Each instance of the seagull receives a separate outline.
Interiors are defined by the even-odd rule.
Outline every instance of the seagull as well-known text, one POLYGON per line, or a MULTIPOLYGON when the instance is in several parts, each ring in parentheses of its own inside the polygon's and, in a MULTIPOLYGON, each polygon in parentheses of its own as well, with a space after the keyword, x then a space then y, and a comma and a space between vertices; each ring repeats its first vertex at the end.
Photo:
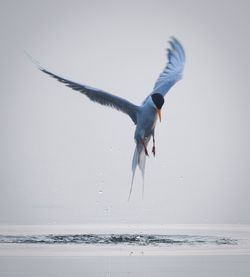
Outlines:
POLYGON ((136 105, 125 99, 102 90, 83 84, 68 80, 53 73, 44 68, 27 53, 26 53, 34 64, 35 63, 38 69, 74 90, 78 91, 88 97, 92 101, 115 109, 128 115, 136 126, 134 136, 135 144, 136 144, 132 162, 132 178, 128 199, 130 199, 133 187, 134 178, 137 166, 138 166, 141 172, 143 181, 142 196, 143 198, 144 190, 144 176, 145 172, 146 156, 149 156, 147 146, 152 136, 153 140, 152 152, 155 157, 156 152, 155 141, 155 128, 158 116, 160 122, 161 120, 161 110, 164 103, 164 97, 173 85, 182 78, 183 71, 185 63, 185 52, 180 42, 172 36, 169 41, 170 46, 167 50, 167 63, 163 71, 157 79, 152 91, 140 105, 136 105))

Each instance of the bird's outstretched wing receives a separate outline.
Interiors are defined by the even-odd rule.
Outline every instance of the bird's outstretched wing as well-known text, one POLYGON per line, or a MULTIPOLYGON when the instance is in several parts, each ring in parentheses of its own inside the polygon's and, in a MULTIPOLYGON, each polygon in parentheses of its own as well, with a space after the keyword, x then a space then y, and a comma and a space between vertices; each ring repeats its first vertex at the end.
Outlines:
POLYGON ((185 53, 181 43, 175 38, 173 36, 169 42, 171 47, 167 50, 168 63, 167 64, 162 73, 161 73, 154 86, 152 94, 155 93, 159 93, 165 96, 166 94, 174 84, 182 78, 183 68, 184 70, 185 58, 185 53))
POLYGON ((61 77, 49 71, 44 68, 27 53, 26 53, 32 61, 34 63, 35 63, 38 68, 43 72, 63 83, 67 86, 86 95, 88 98, 94 102, 101 104, 101 105, 108 106, 117 110, 125 113, 128 114, 134 123, 137 124, 137 112, 139 107, 124 99, 101 90, 85 85, 70 81, 70 80, 61 77))

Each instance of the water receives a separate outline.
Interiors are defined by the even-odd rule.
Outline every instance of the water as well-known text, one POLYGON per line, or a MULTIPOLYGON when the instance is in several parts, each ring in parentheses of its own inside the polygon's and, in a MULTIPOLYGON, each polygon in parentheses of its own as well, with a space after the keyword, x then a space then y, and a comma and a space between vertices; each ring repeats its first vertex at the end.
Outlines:
POLYGON ((238 240, 226 237, 204 236, 178 235, 164 235, 142 234, 64 234, 49 234, 47 235, 0 235, 0 243, 4 243, 25 244, 68 244, 105 245, 124 245, 147 246, 177 246, 184 245, 188 246, 209 245, 236 245, 238 240))
POLYGON ((133 277, 163 277, 167 276, 176 277, 185 277, 189 276, 196 277, 221 277, 250 276, 250 226, 232 225, 228 226, 220 225, 137 225, 122 224, 118 225, 34 225, 21 226, 0 225, 0 276, 9 277, 59 277, 78 276, 99 277, 103 276, 112 277, 126 276, 133 277))

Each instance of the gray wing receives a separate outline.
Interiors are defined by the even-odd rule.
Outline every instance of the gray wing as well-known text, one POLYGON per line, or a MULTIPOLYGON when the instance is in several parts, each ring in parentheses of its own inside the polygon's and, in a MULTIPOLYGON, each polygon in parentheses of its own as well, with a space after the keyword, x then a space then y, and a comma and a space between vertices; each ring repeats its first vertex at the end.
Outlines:
POLYGON ((159 93, 165 96, 172 86, 178 81, 182 78, 183 68, 184 70, 185 58, 185 53, 183 47, 179 41, 175 38, 172 37, 170 41, 169 42, 171 47, 167 50, 168 63, 167 64, 162 73, 161 73, 154 86, 152 94, 155 93, 159 93))
POLYGON ((78 91, 82 93, 88 97, 91 100, 102 105, 110 107, 127 114, 128 115, 129 115, 132 120, 136 125, 137 123, 137 112, 139 107, 124 99, 101 90, 85 85, 74 82, 71 81, 61 77, 47 70, 40 66, 40 64, 36 61, 29 55, 26 53, 32 61, 32 62, 36 64, 39 69, 43 72, 58 80, 58 81, 63 83, 74 90, 78 91))

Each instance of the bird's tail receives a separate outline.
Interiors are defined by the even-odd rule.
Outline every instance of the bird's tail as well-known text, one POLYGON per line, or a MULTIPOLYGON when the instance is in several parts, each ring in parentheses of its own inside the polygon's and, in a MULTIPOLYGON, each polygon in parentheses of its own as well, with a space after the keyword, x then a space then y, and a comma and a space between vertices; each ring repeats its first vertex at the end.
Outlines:
POLYGON ((146 155, 144 149, 144 145, 143 147, 142 143, 137 143, 135 149, 132 162, 132 178, 129 195, 128 200, 129 202, 131 194, 132 193, 133 185, 134 178, 137 166, 138 166, 141 171, 143 182, 142 193, 142 197, 143 199, 144 191, 144 178, 146 159, 146 155))

